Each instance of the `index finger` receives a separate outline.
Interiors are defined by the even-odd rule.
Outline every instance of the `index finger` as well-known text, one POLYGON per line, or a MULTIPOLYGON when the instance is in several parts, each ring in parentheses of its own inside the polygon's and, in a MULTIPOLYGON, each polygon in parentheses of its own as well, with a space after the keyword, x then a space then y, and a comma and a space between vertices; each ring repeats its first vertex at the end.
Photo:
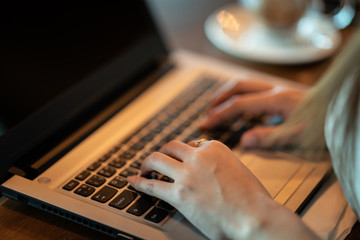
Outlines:
POLYGON ((173 192, 172 194, 173 186, 173 185, 174 184, 159 180, 147 179, 143 177, 137 176, 131 176, 127 178, 127 179, 131 186, 135 188, 137 190, 144 193, 161 199, 173 205, 172 200, 173 192))
POLYGON ((164 145, 160 150, 160 152, 167 155, 180 161, 186 162, 187 159, 190 158, 194 150, 194 148, 187 144, 183 142, 175 140, 172 141, 164 145))
POLYGON ((154 152, 145 159, 141 166, 141 175, 145 175, 153 171, 156 171, 173 179, 176 179, 178 175, 179 170, 182 169, 182 163, 175 159, 171 158, 171 157, 159 152, 154 152))
POLYGON ((251 93, 268 90, 272 88, 273 86, 272 84, 268 83, 256 78, 248 76, 244 76, 239 79, 233 80, 231 80, 223 85, 215 94, 215 96, 212 102, 209 107, 209 109, 213 108, 224 102, 233 96, 238 94, 247 93, 251 93))
POLYGON ((249 114, 254 116, 264 114, 281 114, 279 107, 273 103, 272 96, 267 92, 263 92, 261 93, 254 93, 241 96, 234 96, 225 102, 220 104, 209 111, 206 117, 201 124, 201 128, 212 128, 228 120, 232 119, 241 115, 242 114, 249 114))

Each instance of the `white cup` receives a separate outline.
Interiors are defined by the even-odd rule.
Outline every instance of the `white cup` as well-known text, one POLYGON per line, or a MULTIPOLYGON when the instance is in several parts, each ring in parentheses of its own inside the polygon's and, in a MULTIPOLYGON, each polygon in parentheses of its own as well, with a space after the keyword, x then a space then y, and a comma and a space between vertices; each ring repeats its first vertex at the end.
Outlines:
POLYGON ((246 8, 256 13, 262 21, 268 28, 277 32, 289 31, 295 28, 298 22, 303 16, 310 5, 310 0, 240 0, 241 4, 246 8))
POLYGON ((240 4, 249 10, 255 12, 265 25, 271 30, 275 32, 288 32, 294 30, 297 24, 309 8, 315 9, 316 11, 325 13, 331 18, 335 26, 339 29, 347 27, 351 22, 355 15, 355 11, 356 5, 355 0, 239 0, 240 4), (335 10, 332 12, 326 12, 330 8, 335 10))

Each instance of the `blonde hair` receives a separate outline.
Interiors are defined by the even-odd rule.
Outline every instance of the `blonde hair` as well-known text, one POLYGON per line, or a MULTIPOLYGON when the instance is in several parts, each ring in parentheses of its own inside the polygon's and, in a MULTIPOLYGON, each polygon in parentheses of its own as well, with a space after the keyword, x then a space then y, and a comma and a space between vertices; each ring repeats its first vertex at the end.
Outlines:
POLYGON ((360 30, 357 30, 348 45, 334 62, 324 76, 310 91, 307 96, 285 123, 277 135, 281 135, 290 128, 302 124, 304 128, 298 139, 301 149, 322 149, 327 146, 331 155, 334 171, 343 189, 349 203, 358 216, 360 216, 360 100, 359 96, 360 78, 360 30))
MULTIPOLYGON (((302 148, 300 149, 321 149, 326 146, 324 135, 324 127, 326 119, 327 110, 331 100, 340 97, 336 94, 346 81, 358 82, 360 65, 360 30, 358 30, 348 45, 340 54, 331 65, 328 70, 319 82, 311 88, 304 100, 300 104, 289 117, 278 131, 273 139, 277 139, 279 135, 286 136, 285 132, 289 130, 289 128, 301 125, 305 127, 299 135, 297 141, 302 148)), ((359 91, 355 87, 348 91, 359 91)), ((347 116, 350 118, 354 116, 347 116)))

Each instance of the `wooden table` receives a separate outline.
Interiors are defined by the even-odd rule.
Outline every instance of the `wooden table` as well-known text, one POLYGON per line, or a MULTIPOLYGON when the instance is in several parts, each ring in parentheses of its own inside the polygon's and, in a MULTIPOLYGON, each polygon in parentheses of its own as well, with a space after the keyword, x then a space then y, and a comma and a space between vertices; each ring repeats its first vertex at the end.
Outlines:
MULTIPOLYGON (((217 57, 230 62, 252 68, 295 81, 310 85, 314 84, 324 72, 337 55, 330 58, 316 63, 296 66, 285 66, 251 63, 228 56, 217 49, 207 40, 203 30, 203 24, 208 15, 215 10, 223 5, 235 2, 232 0, 199 0, 195 1, 191 0, 175 0, 171 1, 153 0, 151 2, 159 24, 168 43, 171 49, 178 48, 183 48, 217 57)), ((61 218, 6 198, 2 197, 0 200, 0 233, 1 239, 35 239, 39 240, 46 239, 106 239, 106 236, 93 230, 83 227, 78 224, 70 222, 61 218)), ((341 31, 343 38, 342 46, 344 46, 352 34, 354 27, 349 27, 348 29, 341 31)))

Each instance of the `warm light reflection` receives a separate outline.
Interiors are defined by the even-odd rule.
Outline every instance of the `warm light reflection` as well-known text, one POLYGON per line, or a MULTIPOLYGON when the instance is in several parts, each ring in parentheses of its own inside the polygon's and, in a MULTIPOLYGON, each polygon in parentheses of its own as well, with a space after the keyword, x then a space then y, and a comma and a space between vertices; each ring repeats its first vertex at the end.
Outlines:
POLYGON ((217 14, 217 19, 223 29, 226 30, 235 31, 233 32, 239 31, 240 27, 240 25, 235 16, 231 13, 227 11, 223 10, 217 14))

